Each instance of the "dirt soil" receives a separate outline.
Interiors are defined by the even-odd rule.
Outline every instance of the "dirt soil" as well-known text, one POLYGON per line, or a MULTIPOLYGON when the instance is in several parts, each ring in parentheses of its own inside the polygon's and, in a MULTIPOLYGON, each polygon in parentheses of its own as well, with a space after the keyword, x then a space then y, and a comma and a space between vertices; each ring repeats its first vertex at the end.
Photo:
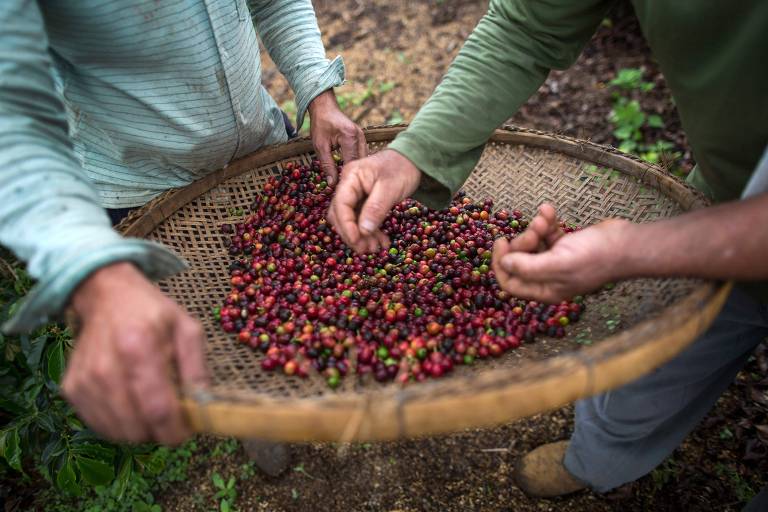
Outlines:
MULTIPOLYGON (((316 510, 364 511, 569 510, 579 511, 628 510, 739 510, 748 498, 767 484, 768 464, 764 456, 768 445, 768 381, 763 380, 768 366, 762 347, 709 415, 674 454, 653 473, 604 496, 585 491, 563 498, 547 501, 527 498, 513 483, 515 459, 541 444, 568 438, 573 428, 571 406, 494 429, 469 431, 449 436, 395 443, 340 445, 312 444, 293 446, 293 467, 277 479, 258 475, 238 481, 239 510, 295 511, 316 510)), ((315 2, 329 55, 343 54, 349 82, 336 92, 346 98, 347 113, 364 126, 411 119, 426 100, 486 8, 488 2, 463 0, 425 1, 320 0, 315 2), (391 90, 380 85, 395 82, 391 90)), ((693 162, 663 77, 650 55, 631 10, 622 4, 600 28, 571 70, 553 72, 538 92, 509 121, 515 124, 585 138, 601 143, 614 143, 607 118, 612 100, 606 85, 622 67, 642 67, 655 88, 639 98, 646 111, 661 114, 666 127, 656 134, 674 142, 684 154, 683 167, 689 170, 693 162)), ((247 459, 241 450, 221 459, 200 457, 188 481, 161 499, 162 504, 170 510, 199 510, 199 493, 210 494, 211 473, 233 474, 247 459)), ((287 84, 265 55, 265 83, 280 104, 293 98, 287 84)), ((212 444, 216 441, 205 437, 202 442, 212 444)))

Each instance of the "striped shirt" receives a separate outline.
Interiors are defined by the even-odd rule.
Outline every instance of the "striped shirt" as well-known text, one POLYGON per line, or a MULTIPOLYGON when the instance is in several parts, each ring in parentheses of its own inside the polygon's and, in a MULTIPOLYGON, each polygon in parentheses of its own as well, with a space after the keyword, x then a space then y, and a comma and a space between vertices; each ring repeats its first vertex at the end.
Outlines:
POLYGON ((144 241, 123 239, 112 230, 103 208, 139 206, 169 188, 187 185, 240 156, 287 138, 281 112, 262 85, 257 33, 295 92, 299 127, 311 99, 344 80, 342 60, 327 61, 310 0, 104 0, 51 1, 4 0, 0 16, 0 242, 28 263, 28 270, 39 282, 6 329, 26 330, 61 310, 74 287, 95 269, 116 261, 134 261, 152 278, 179 271, 184 265, 163 247, 144 241))

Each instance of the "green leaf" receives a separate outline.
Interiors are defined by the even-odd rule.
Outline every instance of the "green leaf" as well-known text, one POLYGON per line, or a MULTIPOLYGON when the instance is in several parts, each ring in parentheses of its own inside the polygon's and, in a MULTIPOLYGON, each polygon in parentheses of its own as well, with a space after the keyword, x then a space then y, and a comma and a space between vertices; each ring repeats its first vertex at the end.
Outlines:
POLYGON ((226 487, 225 483, 223 479, 220 474, 216 473, 215 472, 212 476, 212 480, 215 487, 219 489, 225 489, 226 487))
POLYGON ((152 475, 158 475, 165 467, 169 451, 165 447, 161 447, 153 452, 145 454, 137 454, 134 459, 142 470, 147 472, 152 475))
POLYGON ((86 457, 107 462, 111 464, 114 458, 115 454, 114 448, 105 445, 97 442, 80 442, 72 445, 71 449, 72 453, 78 456, 86 457))
POLYGON ((230 512, 231 510, 228 500, 224 499, 223 499, 220 504, 220 512, 230 512))
POLYGON ((163 512, 160 506, 156 504, 150 504, 143 501, 135 501, 132 505, 132 512, 163 512))
POLYGON ((41 461, 46 465, 50 463, 53 458, 57 456, 62 454, 66 449, 66 445, 62 439, 57 435, 53 435, 43 450, 41 457, 41 461))
POLYGON ((5 458, 10 467, 22 473, 21 460, 21 455, 20 438, 18 430, 15 428, 4 431, 0 434, 0 456, 5 458))
POLYGON ((647 118, 647 123, 649 127, 654 128, 662 128, 664 127, 664 123, 662 119, 659 115, 649 115, 647 118))
POLYGON ((86 428, 82 428, 75 433, 72 437, 72 441, 80 443, 80 442, 91 441, 98 441, 99 439, 97 435, 91 430, 86 428))
POLYGON ((380 85, 379 90, 380 93, 383 94, 390 91, 396 87, 396 83, 394 82, 385 82, 380 85))
POLYGON ((389 118, 386 120, 387 124, 399 124, 401 123, 405 120, 399 110, 394 110, 391 114, 389 118))
POLYGON ((103 461, 80 456, 76 456, 75 459, 77 467, 84 481, 94 486, 101 485, 106 485, 114 480, 114 466, 103 461))
POLYGON ((642 79, 642 70, 637 68, 625 68, 618 71, 617 76, 609 82, 609 85, 629 90, 634 89, 639 87, 642 79))
POLYGON ((73 495, 78 496, 82 493, 82 489, 78 483, 73 464, 68 457, 61 469, 58 472, 56 478, 56 484, 60 489, 73 495))
POLYGON ((623 152, 630 153, 634 151, 636 149, 637 145, 635 141, 629 140, 625 140, 620 144, 618 149, 623 152))
POLYGON ((47 364, 47 377, 53 382, 59 384, 65 367, 65 362, 63 348, 63 342, 59 341, 52 346, 48 351, 47 364))
POLYGON ((56 432, 56 428, 54 416, 52 411, 49 409, 41 413, 36 417, 36 423, 44 430, 51 433, 56 432))
POLYGON ((28 336, 24 335, 25 336, 20 336, 22 352, 25 356, 26 364, 33 373, 37 371, 39 368, 41 357, 46 344, 47 336, 40 336, 30 341, 28 336))
POLYGON ((68 416, 66 420, 69 427, 74 430, 77 431, 81 431, 85 429, 85 428, 81 421, 74 416, 72 415, 73 416, 68 416))
POLYGON ((18 416, 23 414, 29 409, 27 409, 18 403, 14 401, 9 398, 0 397, 0 409, 4 410, 9 413, 13 416, 18 416))
POLYGON ((622 140, 631 139, 634 131, 632 127, 628 125, 624 125, 614 130, 613 134, 617 139, 622 140))
POLYGON ((133 472, 133 458, 129 456, 125 456, 121 464, 116 480, 116 491, 118 499, 122 497, 128 485, 133 472))

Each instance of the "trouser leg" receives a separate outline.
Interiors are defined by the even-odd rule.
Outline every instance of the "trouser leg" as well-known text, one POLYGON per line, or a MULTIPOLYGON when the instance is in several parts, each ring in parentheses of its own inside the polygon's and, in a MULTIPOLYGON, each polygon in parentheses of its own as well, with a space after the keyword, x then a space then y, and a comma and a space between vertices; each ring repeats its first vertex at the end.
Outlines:
POLYGON ((764 488, 755 496, 752 499, 748 504, 741 512, 763 512, 768 510, 768 488, 764 488))
POLYGON ((733 380, 754 349, 768 334, 768 308, 736 289, 728 299, 722 312, 703 335, 677 357, 645 377, 613 391, 576 402, 575 428, 564 462, 569 472, 598 492, 604 492, 645 475, 666 458, 705 415, 733 380))

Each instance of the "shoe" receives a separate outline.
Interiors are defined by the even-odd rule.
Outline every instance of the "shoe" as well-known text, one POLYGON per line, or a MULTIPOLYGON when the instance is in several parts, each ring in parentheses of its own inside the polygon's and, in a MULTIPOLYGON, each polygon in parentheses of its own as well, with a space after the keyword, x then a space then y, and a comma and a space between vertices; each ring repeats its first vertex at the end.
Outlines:
POLYGON ((242 441, 243 447, 248 457, 261 471, 270 476, 275 477, 284 472, 288 467, 290 463, 290 452, 288 446, 283 443, 261 440, 251 439, 242 441))
POLYGON ((534 497, 548 498, 572 493, 588 487, 568 472, 563 463, 565 454, 568 446, 568 441, 561 441, 540 446, 518 460, 515 467, 515 479, 518 486, 525 494, 534 497))

